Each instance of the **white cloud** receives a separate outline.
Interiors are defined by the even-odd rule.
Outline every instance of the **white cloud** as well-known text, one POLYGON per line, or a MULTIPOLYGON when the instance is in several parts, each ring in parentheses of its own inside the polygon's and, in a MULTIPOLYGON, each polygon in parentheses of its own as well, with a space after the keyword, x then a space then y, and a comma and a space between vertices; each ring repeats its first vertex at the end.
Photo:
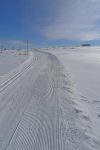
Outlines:
POLYGON ((100 34, 96 33, 88 33, 84 35, 83 40, 89 41, 90 40, 96 40, 100 39, 100 34))
MULTIPOLYGON (((52 39, 64 39, 81 40, 91 40, 100 39, 100 31, 99 27, 100 13, 100 1, 98 0, 64 0, 60 0, 61 2, 59 7, 57 6, 59 8, 59 12, 57 16, 56 14, 55 20, 49 25, 43 29, 42 34, 44 34, 47 38, 52 39)), ((56 7, 55 9, 57 9, 56 7)))

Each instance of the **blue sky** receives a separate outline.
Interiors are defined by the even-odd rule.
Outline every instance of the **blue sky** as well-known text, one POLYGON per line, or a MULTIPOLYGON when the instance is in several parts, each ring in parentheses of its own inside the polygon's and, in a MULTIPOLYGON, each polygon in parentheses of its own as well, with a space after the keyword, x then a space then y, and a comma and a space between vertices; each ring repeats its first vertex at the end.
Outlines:
POLYGON ((80 45, 81 43, 88 42, 93 44, 94 45, 100 45, 100 0, 0 0, 0 46, 9 47, 21 47, 25 46, 27 38, 29 40, 30 44, 30 46, 35 47, 61 46, 64 45, 80 45))

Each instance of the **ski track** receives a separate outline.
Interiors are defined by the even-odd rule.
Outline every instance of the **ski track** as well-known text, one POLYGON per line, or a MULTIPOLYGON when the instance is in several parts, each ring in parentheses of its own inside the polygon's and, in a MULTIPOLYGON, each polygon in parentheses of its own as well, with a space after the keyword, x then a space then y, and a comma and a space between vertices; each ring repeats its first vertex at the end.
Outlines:
POLYGON ((75 123, 77 114, 75 114, 75 110, 73 109, 73 105, 68 91, 63 90, 64 82, 66 83, 66 78, 63 73, 63 68, 60 63, 58 59, 54 55, 44 52, 34 51, 34 57, 26 67, 20 71, 13 75, 1 84, 0 85, 0 150, 100 150, 100 145, 87 136, 84 131, 78 128, 75 123))

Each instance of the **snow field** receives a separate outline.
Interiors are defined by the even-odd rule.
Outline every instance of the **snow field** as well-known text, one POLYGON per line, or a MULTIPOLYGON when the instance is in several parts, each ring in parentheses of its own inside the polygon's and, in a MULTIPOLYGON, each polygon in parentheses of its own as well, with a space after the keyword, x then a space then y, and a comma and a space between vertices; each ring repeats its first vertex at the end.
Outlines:
POLYGON ((29 62, 29 64, 25 63, 30 67, 24 71, 18 67, 16 72, 21 74, 10 85, 0 93, 0 149, 3 150, 7 149, 8 150, 77 150, 99 150, 100 146, 99 139, 92 135, 92 134, 87 128, 83 129, 82 128, 84 122, 80 121, 78 114, 80 113, 76 101, 79 100, 80 102, 80 95, 79 98, 77 93, 75 96, 73 89, 73 83, 70 76, 69 72, 65 72, 65 66, 63 67, 61 59, 57 59, 60 57, 54 55, 47 52, 37 51, 33 51, 34 54, 29 62))

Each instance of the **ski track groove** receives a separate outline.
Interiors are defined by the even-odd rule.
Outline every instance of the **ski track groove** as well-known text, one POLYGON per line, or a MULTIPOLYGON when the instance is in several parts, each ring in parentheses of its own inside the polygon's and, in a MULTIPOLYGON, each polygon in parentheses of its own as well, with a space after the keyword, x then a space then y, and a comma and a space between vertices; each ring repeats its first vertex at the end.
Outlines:
MULTIPOLYGON (((25 102, 24 100, 26 95, 25 95, 25 91, 24 90, 22 91, 22 95, 20 95, 21 96, 17 95, 18 93, 16 93, 16 97, 13 98, 16 100, 17 96, 19 96, 19 97, 21 101, 20 101, 20 103, 18 102, 18 104, 16 105, 17 108, 17 105, 19 105, 20 104, 21 105, 21 107, 18 108, 19 109, 19 114, 20 114, 20 112, 23 113, 23 111, 22 112, 20 111, 21 110, 22 105, 25 106, 24 102, 25 103, 25 102)), ((2 107, 6 108, 5 105, 7 105, 8 103, 11 103, 12 100, 12 109, 14 104, 15 105, 16 104, 11 97, 12 94, 10 94, 9 99, 7 100, 7 102, 5 102, 4 106, 2 107)), ((10 121, 12 118, 9 119, 9 116, 7 116, 7 115, 11 115, 9 113, 6 114, 6 116, 3 117, 8 118, 10 121)), ((5 120, 5 123, 4 123, 4 121, 3 122, 4 124, 6 124, 7 120, 5 120)), ((12 129, 13 130, 13 134, 15 132, 15 129, 12 129)), ((17 114, 18 110, 14 113, 17 114)), ((15 96, 15 93, 12 95, 15 96)), ((38 58, 36 57, 37 59, 36 60, 38 60, 38 58)), ((13 90, 16 91, 16 89, 13 90)), ((0 109, 0 111, 3 111, 0 109)), ((16 115, 16 117, 18 116, 16 115)), ((12 136, 12 134, 10 136, 12 136)), ((9 138, 9 135, 8 135, 9 138)), ((5 148, 2 148, 5 149, 5 148)), ((28 70, 27 70, 28 71, 28 70)), ((24 75, 24 74, 23 74, 24 75)), ((20 89, 19 89, 20 90, 20 89)), ((3 101, 3 100, 2 100, 3 101)), ((16 102, 17 102, 17 101, 16 102)), ((5 109, 4 109, 5 110, 5 109)), ((19 121, 18 121, 19 122, 19 121)), ((16 123, 15 123, 16 124, 16 123)), ((9 143, 9 142, 8 142, 9 143)), ((4 147, 5 147, 5 146, 4 147)))
POLYGON ((0 93, 1 93, 5 90, 15 81, 26 72, 32 67, 34 63, 38 60, 36 56, 33 61, 27 66, 24 67, 23 70, 18 73, 14 73, 16 74, 11 77, 11 75, 7 80, 0 84, 0 93))

